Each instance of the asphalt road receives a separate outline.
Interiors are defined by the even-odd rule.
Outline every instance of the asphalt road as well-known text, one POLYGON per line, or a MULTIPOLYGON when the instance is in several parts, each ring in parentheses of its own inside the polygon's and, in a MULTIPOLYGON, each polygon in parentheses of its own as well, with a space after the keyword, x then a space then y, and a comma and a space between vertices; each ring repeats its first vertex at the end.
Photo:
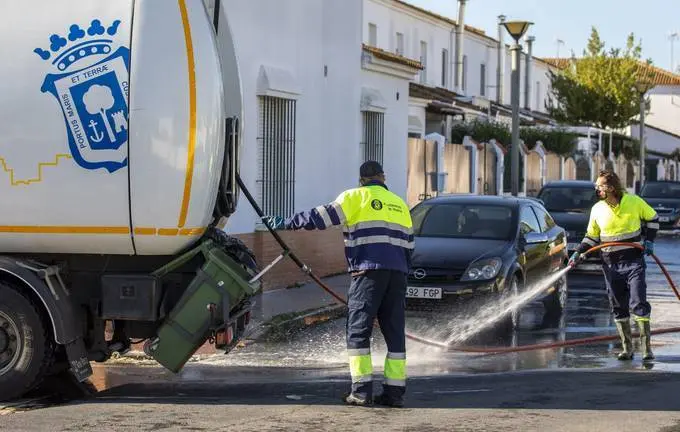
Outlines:
MULTIPOLYGON (((269 430, 383 430, 454 431, 500 430, 545 431, 617 431, 621 430, 680 431, 680 398, 676 395, 680 380, 680 334, 653 337, 656 362, 644 367, 638 357, 632 362, 618 362, 614 357, 618 342, 500 355, 482 355, 448 352, 410 342, 407 346, 409 370, 407 408, 399 409, 344 407, 339 398, 346 391, 348 378, 344 345, 344 319, 301 331, 290 340, 249 345, 226 356, 218 355, 201 362, 188 364, 180 374, 174 375, 153 364, 133 363, 96 367, 94 382, 102 391, 91 397, 57 405, 42 401, 0 409, 0 430, 14 431, 91 430, 141 431, 218 430, 260 431, 269 430)), ((475 345, 524 345, 615 333, 600 275, 570 275, 568 307, 558 319, 547 319, 540 304, 526 305, 520 331, 510 333, 484 332, 468 342, 475 345)), ((680 326, 680 304, 650 260, 648 279, 653 328, 680 326)), ((407 325, 412 332, 449 337, 474 322, 476 316, 450 312, 427 318, 411 314, 407 325)), ((658 240, 657 255, 666 263, 674 278, 680 282, 680 257, 674 250, 680 239, 663 237, 658 240)), ((374 366, 379 377, 385 348, 379 333, 374 338, 374 366)))

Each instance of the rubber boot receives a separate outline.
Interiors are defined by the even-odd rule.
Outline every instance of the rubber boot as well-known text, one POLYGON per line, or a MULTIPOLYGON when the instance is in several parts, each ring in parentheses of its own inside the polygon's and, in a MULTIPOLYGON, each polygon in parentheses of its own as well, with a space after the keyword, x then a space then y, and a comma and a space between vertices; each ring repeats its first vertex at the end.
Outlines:
POLYGON ((640 332, 640 345, 642 349, 643 361, 651 361, 655 358, 651 349, 651 337, 650 320, 637 320, 638 327, 640 332))
POLYGON ((617 359, 623 361, 628 360, 632 360, 633 356, 633 349, 632 336, 631 325, 630 321, 627 317, 626 319, 616 320, 616 324, 619 335, 621 339, 623 350, 622 352, 618 354, 617 359))

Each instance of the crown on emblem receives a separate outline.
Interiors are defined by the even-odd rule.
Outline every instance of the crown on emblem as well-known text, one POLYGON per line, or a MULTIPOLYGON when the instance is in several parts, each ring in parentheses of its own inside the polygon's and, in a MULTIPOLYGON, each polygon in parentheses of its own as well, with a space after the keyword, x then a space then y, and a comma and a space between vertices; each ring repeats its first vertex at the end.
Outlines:
POLYGON ((72 24, 66 37, 56 34, 52 34, 49 39, 50 43, 49 50, 38 47, 33 51, 44 60, 49 60, 53 53, 57 57, 51 62, 56 65, 59 70, 63 71, 73 64, 92 55, 108 54, 111 50, 111 40, 106 38, 105 34, 112 36, 116 34, 121 21, 116 19, 108 28, 103 26, 100 20, 94 19, 87 30, 82 30, 78 24, 72 24), (77 42, 84 38, 84 42, 77 42))

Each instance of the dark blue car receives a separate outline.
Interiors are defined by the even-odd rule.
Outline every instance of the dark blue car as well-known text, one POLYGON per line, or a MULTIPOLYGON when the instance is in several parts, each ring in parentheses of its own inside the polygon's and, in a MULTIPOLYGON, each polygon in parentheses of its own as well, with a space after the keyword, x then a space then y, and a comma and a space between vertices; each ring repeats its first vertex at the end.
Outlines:
MULTIPOLYGON (((412 208, 415 240, 412 269, 408 279, 407 304, 410 308, 465 297, 490 297, 520 294, 526 286, 564 268, 567 257, 565 230, 558 226, 543 206, 537 200, 509 197, 462 195, 439 196, 422 202, 412 208)), ((566 301, 566 283, 563 277, 539 297, 550 312, 561 311, 566 301)), ((515 328, 519 322, 519 310, 514 310, 506 319, 515 328)))

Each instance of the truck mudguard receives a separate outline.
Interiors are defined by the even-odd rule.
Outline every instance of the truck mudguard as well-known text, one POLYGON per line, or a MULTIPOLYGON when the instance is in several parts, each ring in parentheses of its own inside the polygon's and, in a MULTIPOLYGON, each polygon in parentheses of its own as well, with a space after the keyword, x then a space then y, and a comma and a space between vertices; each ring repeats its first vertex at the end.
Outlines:
POLYGON ((21 261, 7 257, 0 257, 0 279, 3 275, 9 275, 14 279, 18 279, 27 288, 31 289, 40 299, 50 319, 55 339, 58 344, 65 345, 70 344, 81 336, 79 330, 80 326, 77 325, 77 320, 68 293, 65 293, 55 277, 53 286, 54 292, 50 289, 45 280, 40 277, 38 273, 23 266, 21 261))

